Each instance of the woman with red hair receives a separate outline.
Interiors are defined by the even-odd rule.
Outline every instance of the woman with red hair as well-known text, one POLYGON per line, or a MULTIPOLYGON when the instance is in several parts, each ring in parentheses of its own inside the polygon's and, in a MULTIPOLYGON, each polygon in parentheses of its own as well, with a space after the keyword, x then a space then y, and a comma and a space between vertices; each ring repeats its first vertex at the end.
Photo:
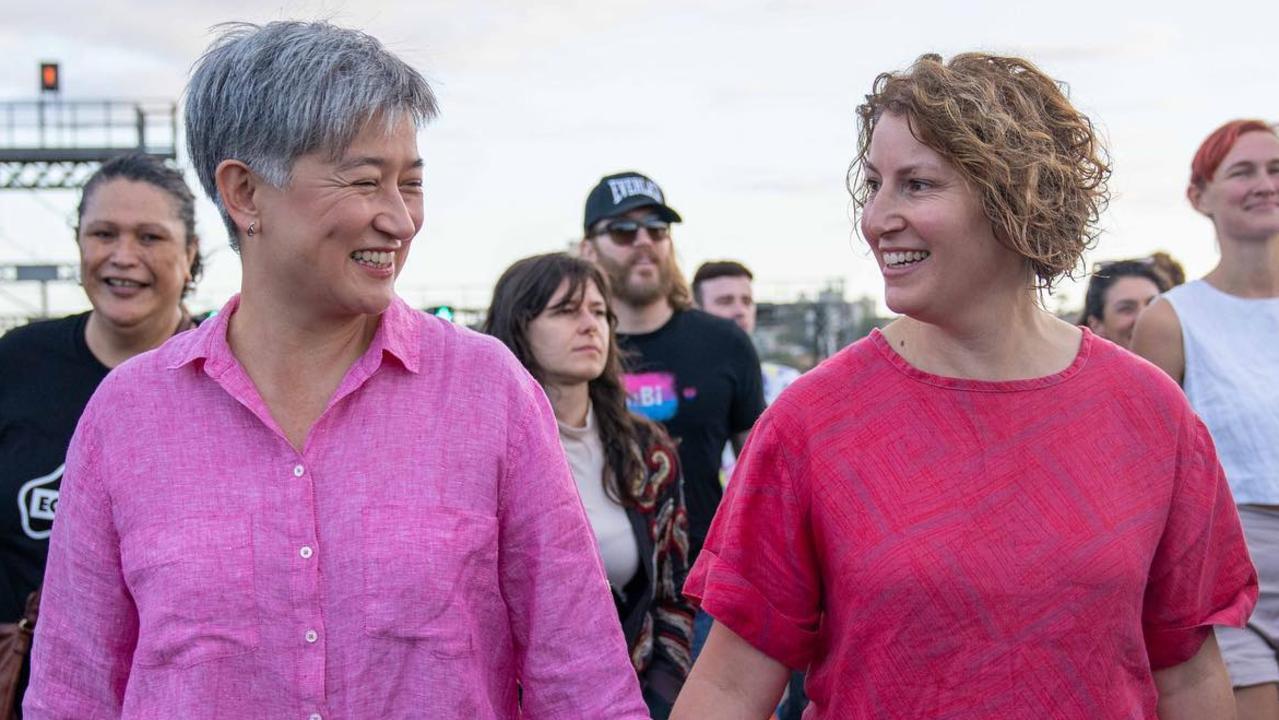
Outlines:
POLYGON ((1203 143, 1194 157, 1187 197, 1194 208, 1212 221, 1221 255, 1218 265, 1202 279, 1172 289, 1142 314, 1134 331, 1133 350, 1155 363, 1181 384, 1191 403, 1210 430, 1236 502, 1251 555, 1260 576, 1261 596, 1247 629, 1218 627, 1217 636, 1234 686, 1239 720, 1279 719, 1279 554, 1279 383, 1279 251, 1279 138, 1274 127, 1261 120, 1234 120, 1215 130, 1203 143))

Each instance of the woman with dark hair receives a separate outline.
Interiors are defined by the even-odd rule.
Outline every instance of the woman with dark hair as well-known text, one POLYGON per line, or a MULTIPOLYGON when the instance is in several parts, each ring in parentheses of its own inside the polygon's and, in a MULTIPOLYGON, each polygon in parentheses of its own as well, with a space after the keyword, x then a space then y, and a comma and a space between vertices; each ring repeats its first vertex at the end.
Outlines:
MULTIPOLYGON (((87 312, 19 327, 0 338, 0 438, 0 493, 6 498, 0 516, 0 619, 13 622, 38 606, 35 594, 41 584, 68 443, 87 401, 109 370, 195 324, 181 302, 201 274, 201 261, 195 229, 194 196, 180 173, 153 156, 131 153, 105 162, 84 186, 77 211, 76 240, 79 248, 81 283, 93 308, 87 312)), ((31 620, 0 632, 19 643, 17 633, 29 633, 31 620)), ((0 718, 8 719, 5 709, 14 698, 0 697, 0 718)), ((25 685, 25 677, 16 690, 18 700, 25 685)))
POLYGON ((1086 294, 1085 303, 1078 325, 1089 327, 1095 334, 1126 348, 1131 345, 1133 328, 1140 313, 1163 292, 1169 289, 1171 283, 1155 266, 1152 259, 1135 259, 1099 263, 1091 275, 1086 294))
POLYGON ((1247 542, 1260 576, 1262 593, 1247 629, 1218 628, 1217 634, 1234 689, 1239 720, 1279 719, 1279 548, 1279 373, 1279 136, 1273 126, 1262 120, 1234 120, 1207 136, 1193 159, 1187 196, 1194 209, 1211 220, 1221 255, 1219 262, 1205 277, 1170 290, 1140 317, 1134 333, 1133 350, 1158 365, 1183 387, 1188 400, 1210 430, 1239 509, 1247 542))
POLYGON ((902 317, 847 348, 792 384, 756 424, 684 591, 716 620, 672 716, 684 720, 766 718, 793 669, 807 669, 808 720, 1117 718, 1223 720, 1234 713, 1212 626, 1244 624, 1258 591, 1231 498, 1208 434, 1174 384, 1146 362, 1043 309, 1037 295, 1074 269, 1097 234, 1110 168, 1089 119, 1072 106, 1058 83, 1024 59, 967 52, 949 60, 923 55, 906 71, 881 74, 858 112, 861 138, 850 177, 862 232, 885 278, 885 303, 902 317))
POLYGON ((483 330, 504 342, 545 389, 559 425, 560 437, 597 541, 634 665, 651 713, 655 718, 666 718, 688 672, 693 611, 679 591, 687 571, 688 538, 677 451, 659 425, 628 412, 606 278, 596 265, 560 252, 523 259, 510 266, 498 281, 483 330))

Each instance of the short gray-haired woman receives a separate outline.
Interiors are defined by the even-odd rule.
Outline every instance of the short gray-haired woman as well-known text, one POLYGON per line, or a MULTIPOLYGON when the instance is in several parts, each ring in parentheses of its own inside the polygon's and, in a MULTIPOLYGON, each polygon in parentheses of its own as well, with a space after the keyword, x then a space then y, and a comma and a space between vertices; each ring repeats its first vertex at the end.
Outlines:
POLYGON ((30 718, 480 718, 647 718, 588 524, 559 444, 555 418, 539 386, 499 342, 408 308, 392 287, 423 220, 423 170, 416 139, 419 126, 436 112, 431 91, 420 75, 370 36, 320 22, 230 26, 198 63, 187 92, 187 135, 193 162, 243 258, 243 291, 203 326, 111 373, 88 405, 68 455, 26 705, 30 718))

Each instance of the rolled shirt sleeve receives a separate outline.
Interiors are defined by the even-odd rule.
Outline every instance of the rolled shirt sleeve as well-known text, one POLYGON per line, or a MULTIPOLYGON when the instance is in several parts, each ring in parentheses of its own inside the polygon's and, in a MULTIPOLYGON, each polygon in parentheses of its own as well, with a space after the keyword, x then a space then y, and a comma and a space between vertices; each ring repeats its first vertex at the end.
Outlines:
POLYGON ((779 428, 777 416, 766 415, 747 442, 702 551, 685 585, 685 594, 699 603, 704 610, 762 652, 792 668, 801 669, 808 665, 816 648, 821 598, 819 571, 809 525, 809 496, 790 461, 787 440, 779 428))
POLYGON ((1207 429, 1199 419, 1188 412, 1179 434, 1175 479, 1166 524, 1151 565, 1143 609, 1143 630, 1152 669, 1159 669, 1178 665, 1194 657, 1214 625, 1245 626, 1258 598, 1258 579, 1244 540, 1236 506, 1207 429))

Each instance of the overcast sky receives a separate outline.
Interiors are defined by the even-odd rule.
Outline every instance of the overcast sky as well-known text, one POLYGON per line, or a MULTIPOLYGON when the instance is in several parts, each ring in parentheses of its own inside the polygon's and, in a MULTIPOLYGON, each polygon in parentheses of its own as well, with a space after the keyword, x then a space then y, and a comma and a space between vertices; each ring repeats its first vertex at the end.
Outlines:
MULTIPOLYGON (((602 174, 637 169, 656 179, 686 222, 676 230, 676 249, 688 274, 705 259, 733 257, 754 268, 763 298, 784 298, 833 278, 845 279, 850 296, 882 296, 881 282, 864 243, 854 234, 844 177, 855 142, 854 109, 878 72, 903 68, 921 53, 977 49, 1025 55, 1069 85, 1073 102, 1092 117, 1108 139, 1114 161, 1113 200, 1094 261, 1170 250, 1194 277, 1210 270, 1216 254, 1210 224, 1190 211, 1182 196, 1190 158, 1201 139, 1223 121, 1243 115, 1279 119, 1279 69, 1275 68, 1279 11, 1273 2, 1193 3, 858 2, 849 0, 581 2, 493 1, 339 2, 75 2, 8 2, 0 26, 0 99, 35 99, 38 61, 61 61, 64 98, 179 98, 190 66, 212 37, 209 27, 221 21, 325 18, 370 32, 425 74, 439 96, 443 114, 419 136, 427 167, 426 223, 399 283, 400 293, 414 303, 484 304, 497 274, 518 257, 564 247, 579 234, 584 196, 602 174)), ((76 257, 69 224, 75 193, 0 191, 0 262, 71 261, 76 257)), ((192 304, 199 310, 219 306, 238 286, 239 268, 211 204, 198 209, 209 270, 192 304)), ((25 311, 38 301, 34 289, 0 285, 0 315, 25 311)), ((64 312, 88 307, 79 289, 70 285, 52 293, 53 309, 64 312)), ((1049 306, 1079 304, 1082 289, 1064 287, 1049 306)))

